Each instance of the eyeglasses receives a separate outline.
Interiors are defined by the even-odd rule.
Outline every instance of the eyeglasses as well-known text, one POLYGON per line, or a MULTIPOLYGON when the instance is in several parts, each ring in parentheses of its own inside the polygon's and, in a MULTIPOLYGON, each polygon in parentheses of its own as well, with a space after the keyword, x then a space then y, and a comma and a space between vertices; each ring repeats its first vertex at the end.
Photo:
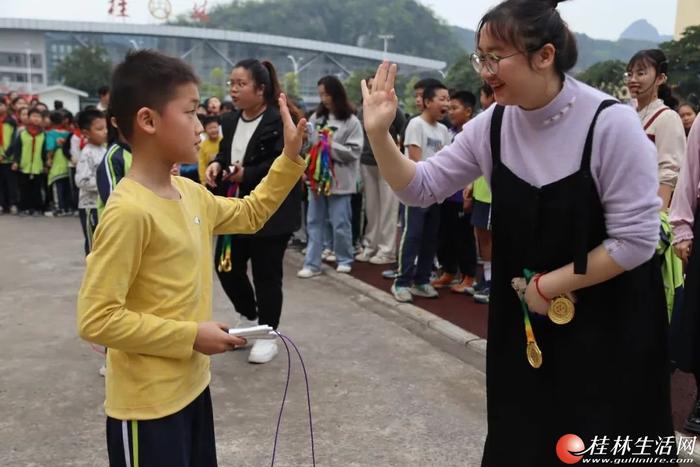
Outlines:
POLYGON ((481 73, 484 68, 491 74, 497 74, 499 70, 499 63, 503 60, 525 53, 526 52, 516 52, 510 55, 504 57, 500 57, 492 53, 486 54, 481 54, 474 52, 470 57, 470 61, 474 69, 477 73, 481 73))
POLYGON ((623 81, 626 85, 630 82, 636 77, 637 80, 643 80, 649 73, 645 70, 640 70, 642 69, 632 72, 625 72, 623 75, 623 81))

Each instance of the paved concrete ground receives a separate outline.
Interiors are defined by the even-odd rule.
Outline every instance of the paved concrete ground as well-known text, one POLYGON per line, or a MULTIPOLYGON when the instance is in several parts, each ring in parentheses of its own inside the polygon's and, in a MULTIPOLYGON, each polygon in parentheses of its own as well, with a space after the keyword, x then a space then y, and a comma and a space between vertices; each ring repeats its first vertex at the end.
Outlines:
MULTIPOLYGON (((296 279, 294 257, 290 257, 285 284, 286 300, 280 329, 296 341, 309 368, 318 466, 478 466, 486 429, 484 373, 463 362, 465 350, 362 294, 327 277, 303 281, 296 279)), ((0 466, 107 466, 104 437, 103 380, 97 373, 101 357, 77 337, 75 329, 75 298, 83 271, 82 240, 78 219, 21 218, 3 215, 0 226, 0 466)), ((247 363, 245 350, 213 358, 213 393, 218 452, 220 466, 269 466, 275 425, 286 374, 286 354, 269 364, 256 367, 247 363)), ((278 466, 300 466, 311 465, 303 378, 295 362, 293 376, 278 449, 278 466)), ((215 318, 234 323, 230 306, 215 281, 215 318)))

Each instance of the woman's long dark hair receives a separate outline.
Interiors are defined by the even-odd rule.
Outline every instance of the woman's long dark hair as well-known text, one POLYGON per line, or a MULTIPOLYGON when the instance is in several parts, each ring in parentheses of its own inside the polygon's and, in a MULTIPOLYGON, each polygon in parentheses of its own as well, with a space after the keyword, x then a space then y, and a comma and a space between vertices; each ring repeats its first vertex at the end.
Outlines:
MULTIPOLYGON (((336 118, 340 120, 345 120, 351 117, 355 112, 354 106, 350 102, 342 82, 335 76, 329 75, 323 77, 318 81, 317 86, 323 85, 326 93, 331 96, 334 108, 333 113, 336 118)), ((316 116, 328 118, 330 110, 321 102, 316 110, 316 116)))
POLYGON ((260 61, 256 59, 244 59, 235 64, 234 68, 243 68, 249 71, 256 88, 263 87, 263 95, 266 105, 271 106, 277 106, 279 96, 281 92, 281 88, 276 71, 272 63, 266 60, 260 61))

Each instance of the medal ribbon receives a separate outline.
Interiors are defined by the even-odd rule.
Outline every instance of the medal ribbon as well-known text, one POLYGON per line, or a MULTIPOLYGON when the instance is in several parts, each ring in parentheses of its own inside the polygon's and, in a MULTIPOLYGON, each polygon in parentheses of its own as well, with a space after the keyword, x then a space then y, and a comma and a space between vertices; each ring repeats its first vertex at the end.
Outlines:
MULTIPOLYGON (((231 272, 231 255, 232 235, 224 235, 223 240, 223 244, 219 261, 219 264, 218 268, 219 272, 231 272)), ((231 198, 236 196, 236 193, 238 188, 238 184, 234 182, 229 187, 227 193, 227 197, 231 198)))
MULTIPOLYGON (((530 318, 530 312, 524 298, 524 294, 518 294, 524 316, 524 322, 526 335, 528 344, 531 343, 536 343, 536 341, 530 318)), ((524 268, 523 273, 528 285, 534 273, 524 268)))

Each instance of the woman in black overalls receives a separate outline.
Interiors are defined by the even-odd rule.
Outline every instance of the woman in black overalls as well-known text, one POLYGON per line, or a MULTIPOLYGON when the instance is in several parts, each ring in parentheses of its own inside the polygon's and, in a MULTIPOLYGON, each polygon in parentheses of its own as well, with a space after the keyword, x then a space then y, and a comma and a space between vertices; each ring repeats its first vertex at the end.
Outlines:
POLYGON ((363 85, 365 127, 381 172, 403 201, 423 204, 446 197, 452 188, 469 183, 483 171, 492 186, 493 273, 489 320, 487 362, 488 432, 482 465, 544 467, 562 465, 560 454, 588 450, 582 457, 619 459, 636 457, 657 458, 667 466, 676 455, 670 411, 670 376, 667 347, 667 322, 661 277, 653 250, 658 239, 658 205, 655 157, 633 112, 565 75, 577 61, 575 39, 557 12, 555 0, 507 0, 486 14, 477 33, 478 52, 471 58, 476 70, 493 85, 498 105, 470 122, 452 145, 443 149, 433 160, 418 164, 403 159, 391 144, 387 131, 396 100, 393 88, 396 68, 385 63, 379 67, 371 92, 363 85), (525 319, 520 298, 511 285, 512 279, 526 275, 525 270, 546 274, 528 283, 523 299, 543 362, 526 358, 525 319), (554 324, 546 315, 553 298, 572 292, 575 296, 575 318, 567 324, 554 324), (617 248, 640 238, 644 247, 629 254, 636 259, 617 262, 606 243, 615 239, 617 248), (644 221, 638 238, 608 230, 644 221), (570 433, 582 442, 557 453, 558 441, 570 433), (541 110, 552 113, 533 123, 531 116, 541 110), (631 223, 607 218, 611 215, 632 218, 631 223), (503 146, 508 147, 508 166, 502 162, 503 146), (629 142, 628 147, 617 147, 616 137, 629 142), (615 179, 605 178, 605 169, 614 170, 615 179), (536 184, 515 173, 537 180, 552 180, 536 184), (629 193, 645 201, 639 206, 629 193))
MULTIPOLYGON (((654 440, 670 433, 669 404, 647 405, 648 400, 669 401, 667 354, 664 350, 666 335, 665 299, 656 255, 646 263, 611 280, 576 292, 576 319, 563 327, 545 318, 533 317, 533 330, 547 364, 534 371, 520 352, 514 351, 513 343, 523 341, 523 315, 515 312, 521 304, 510 285, 511 278, 521 276, 524 267, 536 271, 553 271, 574 261, 578 273, 586 273, 587 253, 607 239, 603 209, 590 173, 591 146, 595 121, 591 125, 579 172, 538 189, 517 177, 500 160, 500 129, 503 106, 495 110, 491 128, 493 209, 494 273, 489 320, 487 374, 489 423, 495 426, 489 430, 483 465, 501 466, 513 455, 501 448, 506 442, 518 455, 518 465, 558 465, 554 445, 563 434, 576 434, 587 443, 596 436, 609 436, 608 454, 616 436, 628 436, 635 442, 646 435, 654 440), (531 445, 553 446, 550 452, 531 451, 531 445), (639 388, 637 392, 625 392, 631 387, 639 388), (510 419, 516 437, 505 419, 510 419)), ((615 102, 603 102, 599 112, 615 102)))

